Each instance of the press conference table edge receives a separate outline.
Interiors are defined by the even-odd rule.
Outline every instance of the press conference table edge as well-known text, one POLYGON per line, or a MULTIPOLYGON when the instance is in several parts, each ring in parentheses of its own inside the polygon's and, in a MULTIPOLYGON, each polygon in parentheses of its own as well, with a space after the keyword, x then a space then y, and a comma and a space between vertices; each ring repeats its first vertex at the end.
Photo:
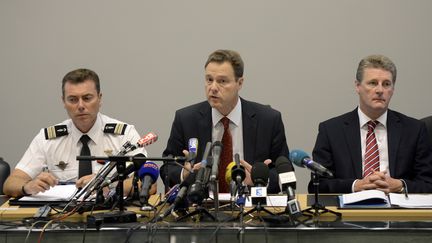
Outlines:
MULTIPOLYGON (((393 209, 340 209, 334 206, 326 206, 327 209, 337 212, 342 213, 342 220, 347 221, 380 221, 384 220, 395 221, 419 221, 432 220, 432 209, 405 209, 401 208, 393 209)), ((9 205, 9 201, 7 201, 2 205, 0 207, 0 219, 3 221, 20 219, 33 216, 37 212, 38 208, 36 207, 27 207, 13 206, 9 205)), ((311 206, 307 204, 307 194, 296 194, 301 208, 303 210, 311 206)), ((74 214, 68 218, 72 221, 80 221, 85 220, 85 218, 90 212, 86 212, 82 214, 74 214)), ((148 214, 150 213, 141 211, 138 207, 131 206, 126 208, 139 214, 148 214)), ((155 204, 158 202, 159 196, 153 195, 150 200, 150 203, 155 204)), ((284 210, 283 206, 276 208, 266 207, 270 210, 278 211, 279 212, 284 210)), ((327 218, 331 219, 335 216, 327 213, 320 216, 322 218, 327 218)))

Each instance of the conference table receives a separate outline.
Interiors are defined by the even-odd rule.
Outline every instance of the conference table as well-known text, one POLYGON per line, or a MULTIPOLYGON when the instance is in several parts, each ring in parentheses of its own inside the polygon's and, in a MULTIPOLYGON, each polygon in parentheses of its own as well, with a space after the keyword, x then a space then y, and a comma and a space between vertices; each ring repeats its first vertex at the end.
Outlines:
MULTIPOLYGON (((289 217, 283 216, 283 220, 277 220, 281 217, 270 216, 263 212, 244 216, 243 222, 236 220, 214 222, 204 217, 200 221, 192 220, 185 220, 181 222, 176 222, 171 215, 162 221, 156 223, 148 222, 156 213, 152 211, 141 211, 139 207, 133 206, 127 206, 127 210, 135 212, 138 216, 137 222, 114 223, 103 223, 98 227, 94 227, 86 223, 87 216, 95 212, 76 213, 62 220, 51 221, 32 218, 38 210, 38 207, 11 206, 7 197, 1 196, 2 205, 0 209, 0 242, 60 242, 170 242, 174 243, 189 242, 245 242, 249 243, 256 242, 373 242, 432 242, 432 209, 340 209, 334 203, 335 195, 320 195, 320 201, 327 209, 343 214, 340 218, 330 213, 325 213, 317 217, 301 217, 296 220, 285 220, 289 217)), ((309 208, 314 201, 313 195, 299 194, 297 198, 302 209, 309 208)), ((285 208, 269 208, 271 212, 283 213, 285 208)), ((159 198, 154 195, 149 201, 153 204, 157 204, 159 198)), ((224 211, 220 215, 231 215, 233 211, 224 211)))

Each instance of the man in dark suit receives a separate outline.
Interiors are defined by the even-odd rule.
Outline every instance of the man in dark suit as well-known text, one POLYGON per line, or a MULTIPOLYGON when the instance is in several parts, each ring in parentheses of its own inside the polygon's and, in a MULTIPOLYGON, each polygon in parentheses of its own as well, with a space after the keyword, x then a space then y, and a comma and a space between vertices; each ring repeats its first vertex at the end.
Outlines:
MULTIPOLYGON (((396 79, 396 67, 390 59, 381 55, 373 55, 365 58, 359 63, 355 83, 356 91, 359 95, 359 106, 353 111, 320 123, 319 131, 313 153, 313 159, 334 172, 334 178, 320 178, 319 192, 332 193, 348 193, 371 189, 378 189, 387 193, 391 192, 395 193, 399 192, 426 193, 432 192, 432 156, 430 144, 424 124, 417 120, 387 108, 393 93, 396 79)), ((309 187, 309 192, 313 192, 314 188, 311 181, 309 187)))
MULTIPOLYGON (((238 96, 243 83, 243 61, 237 52, 229 50, 217 50, 210 55, 205 65, 205 86, 207 101, 192 105, 176 111, 175 116, 167 146, 163 154, 165 156, 170 155, 179 156, 187 153, 189 138, 198 138, 200 145, 196 161, 201 162, 203 155, 204 147, 207 142, 224 141, 223 135, 225 130, 221 120, 226 117, 229 119, 229 129, 232 139, 232 154, 228 161, 234 161, 232 155, 238 153, 246 170, 247 178, 246 183, 251 185, 250 174, 251 168, 254 163, 264 162, 270 166, 270 183, 268 191, 274 193, 280 191, 277 181, 277 174, 271 161, 275 161, 280 155, 288 156, 289 152, 286 141, 284 127, 280 113, 268 106, 245 100, 238 96)), ((180 182, 189 173, 181 167, 166 163, 161 169, 161 178, 168 187, 180 182)), ((219 183, 224 179, 226 166, 220 160, 219 183)), ((194 166, 194 170, 199 169, 199 163, 194 166)), ((225 143, 222 150, 227 149, 225 143)))
POLYGON ((432 116, 427 116, 429 117, 422 118, 421 120, 426 126, 431 143, 432 145, 432 116))

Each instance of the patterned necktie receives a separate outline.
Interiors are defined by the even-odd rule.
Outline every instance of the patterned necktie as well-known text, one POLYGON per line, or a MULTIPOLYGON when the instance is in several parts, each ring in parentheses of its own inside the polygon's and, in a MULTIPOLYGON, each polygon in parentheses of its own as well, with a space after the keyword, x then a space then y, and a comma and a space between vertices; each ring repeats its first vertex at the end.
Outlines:
POLYGON ((380 164, 379 163, 379 153, 378 146, 375 135, 374 131, 378 122, 376 121, 370 121, 367 123, 368 127, 368 132, 366 138, 366 148, 364 164, 363 168, 363 177, 366 177, 372 174, 376 171, 379 171, 380 164))
POLYGON ((233 148, 231 132, 230 133, 229 126, 230 120, 226 117, 224 117, 220 120, 224 127, 224 131, 221 143, 223 144, 222 152, 221 154, 218 174, 219 176, 219 192, 224 193, 230 192, 229 191, 229 187, 225 179, 226 168, 228 165, 233 159, 233 148))
MULTIPOLYGON (((87 175, 92 174, 92 164, 90 160, 80 160, 79 163, 79 173, 78 178, 80 178, 83 176, 87 175)), ((80 140, 82 144, 82 148, 80 154, 82 156, 89 156, 91 155, 90 150, 88 146, 88 142, 90 141, 90 137, 87 135, 82 135, 82 136, 80 139, 80 140)))

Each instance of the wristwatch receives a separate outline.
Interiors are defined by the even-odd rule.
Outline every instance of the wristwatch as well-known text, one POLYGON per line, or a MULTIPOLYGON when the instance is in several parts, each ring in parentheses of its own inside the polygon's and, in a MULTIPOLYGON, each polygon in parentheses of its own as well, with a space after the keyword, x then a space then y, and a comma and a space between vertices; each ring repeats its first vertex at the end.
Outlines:
POLYGON ((399 192, 400 193, 405 193, 406 194, 407 193, 406 182, 402 179, 399 180, 402 182, 402 187, 399 192))

